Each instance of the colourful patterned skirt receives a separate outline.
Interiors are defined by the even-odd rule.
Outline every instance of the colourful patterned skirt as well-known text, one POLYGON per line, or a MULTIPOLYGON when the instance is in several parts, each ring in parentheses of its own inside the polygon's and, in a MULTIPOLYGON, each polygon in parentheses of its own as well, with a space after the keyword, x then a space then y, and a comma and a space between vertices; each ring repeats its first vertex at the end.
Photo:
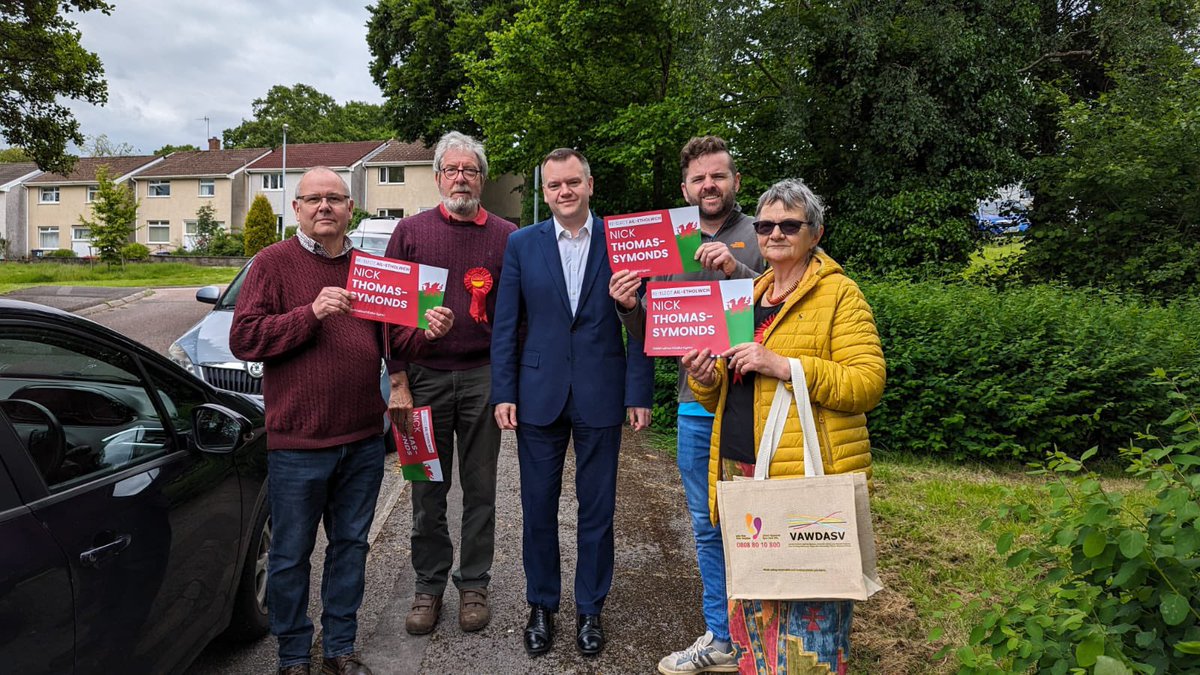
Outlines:
MULTIPOLYGON (((731 638, 738 651, 739 673, 759 675, 794 675, 848 673, 849 644, 854 601, 808 601, 732 600, 730 604, 729 619, 731 638)), ((730 460, 721 460, 723 476, 753 475, 754 465, 730 460)))

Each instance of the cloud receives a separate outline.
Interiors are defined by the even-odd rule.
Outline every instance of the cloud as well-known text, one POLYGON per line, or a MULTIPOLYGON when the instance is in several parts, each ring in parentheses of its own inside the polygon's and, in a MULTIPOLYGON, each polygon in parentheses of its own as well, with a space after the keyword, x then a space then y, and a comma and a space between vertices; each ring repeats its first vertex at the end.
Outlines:
POLYGON ((370 56, 365 39, 369 12, 359 3, 334 0, 312 0, 302 3, 274 1, 126 0, 116 3, 110 17, 98 12, 68 15, 78 23, 84 47, 99 54, 109 86, 109 102, 103 107, 69 101, 85 136, 107 135, 113 143, 128 143, 147 154, 166 144, 192 144, 206 148, 206 116, 213 137, 251 117, 253 99, 263 97, 273 85, 307 84, 343 103, 353 100, 381 103, 383 98, 369 75, 370 56))

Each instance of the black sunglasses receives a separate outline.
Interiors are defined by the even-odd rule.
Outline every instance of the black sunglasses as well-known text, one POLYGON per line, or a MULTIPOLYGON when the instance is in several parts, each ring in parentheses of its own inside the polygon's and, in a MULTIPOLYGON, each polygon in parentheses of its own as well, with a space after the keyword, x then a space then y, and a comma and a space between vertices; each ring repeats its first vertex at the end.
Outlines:
POLYGON ((769 221, 755 221, 753 224, 755 231, 760 235, 767 236, 773 233, 777 225, 784 235, 796 235, 801 229, 811 224, 807 221, 792 219, 788 219, 779 222, 769 221))

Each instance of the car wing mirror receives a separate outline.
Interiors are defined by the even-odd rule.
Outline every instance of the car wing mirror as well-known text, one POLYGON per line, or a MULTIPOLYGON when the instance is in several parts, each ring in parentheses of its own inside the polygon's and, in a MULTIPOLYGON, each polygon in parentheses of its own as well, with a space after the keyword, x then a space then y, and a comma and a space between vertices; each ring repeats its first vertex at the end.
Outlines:
POLYGON ((233 410, 216 404, 203 404, 195 408, 192 413, 193 425, 193 437, 197 448, 202 451, 217 454, 227 454, 235 451, 244 445, 253 432, 252 425, 248 419, 233 410))
POLYGON ((208 304, 216 304, 220 296, 221 291, 219 286, 215 285, 209 285, 198 289, 195 296, 197 301, 208 304))

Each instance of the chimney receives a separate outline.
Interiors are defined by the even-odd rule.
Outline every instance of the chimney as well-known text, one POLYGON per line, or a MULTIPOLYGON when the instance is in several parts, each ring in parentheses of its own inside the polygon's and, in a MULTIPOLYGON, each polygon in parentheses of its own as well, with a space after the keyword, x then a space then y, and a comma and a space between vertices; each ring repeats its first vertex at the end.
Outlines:
POLYGON ((208 150, 212 151, 221 149, 221 142, 219 138, 215 137, 208 138, 208 150))

